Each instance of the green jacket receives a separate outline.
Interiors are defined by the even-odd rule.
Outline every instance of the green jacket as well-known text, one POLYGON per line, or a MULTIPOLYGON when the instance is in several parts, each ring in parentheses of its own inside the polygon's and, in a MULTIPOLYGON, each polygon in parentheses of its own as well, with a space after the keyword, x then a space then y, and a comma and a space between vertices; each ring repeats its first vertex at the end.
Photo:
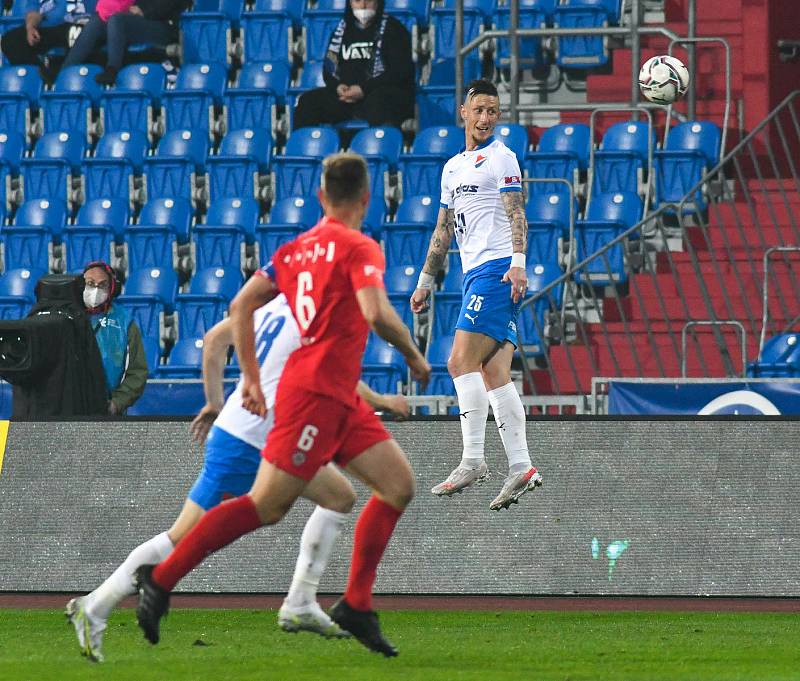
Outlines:
POLYGON ((140 329, 135 321, 131 321, 128 330, 128 351, 127 364, 122 378, 117 388, 112 391, 111 398, 119 412, 123 412, 135 402, 144 392, 148 374, 148 366, 140 329))

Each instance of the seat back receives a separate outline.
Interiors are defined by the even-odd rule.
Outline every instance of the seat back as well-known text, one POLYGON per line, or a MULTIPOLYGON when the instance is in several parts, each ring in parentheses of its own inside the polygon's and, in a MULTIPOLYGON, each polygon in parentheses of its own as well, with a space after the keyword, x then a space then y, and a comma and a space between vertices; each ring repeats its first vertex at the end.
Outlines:
POLYGON ((18 226, 32 226, 43 227, 55 235, 60 235, 67 220, 67 205, 63 200, 41 198, 27 201, 18 209, 14 219, 14 224, 18 226))
POLYGON ((149 268, 156 268, 167 269, 174 268, 176 264, 177 248, 176 236, 167 225, 162 226, 140 224, 127 226, 124 236, 126 246, 127 264, 129 270, 143 270, 149 268))
POLYGON ((337 151, 339 147, 338 136, 333 128, 319 127, 307 127, 292 132, 287 141, 285 151, 285 156, 302 156, 315 159, 321 159, 337 151))
POLYGON ((288 62, 291 57, 292 41, 292 28, 295 23, 294 19, 288 14, 281 12, 273 12, 256 11, 244 13, 242 20, 242 29, 245 63, 251 61, 268 62, 288 62))
POLYGON ((5 165, 16 173, 19 169, 21 159, 25 150, 25 138, 20 132, 13 130, 4 130, 0 135, 0 163, 5 165))
POLYGON ((175 299, 177 294, 178 284, 177 274, 170 268, 147 268, 142 270, 132 270, 127 277, 124 290, 125 295, 149 296, 154 298, 164 305, 168 313, 173 311, 175 299))
POLYGON ((304 12, 303 19, 306 41, 306 49, 305 60, 318 61, 324 60, 330 38, 342 18, 342 9, 335 10, 308 10, 304 12))
POLYGON ((66 93, 80 94, 88 97, 94 106, 98 106, 103 92, 103 87, 95 81, 95 76, 101 72, 101 67, 93 64, 79 64, 62 69, 57 76, 52 92, 61 94, 66 93))
POLYGON ((296 197, 288 197, 276 202, 271 209, 269 219, 270 224, 280 224, 295 225, 300 228, 309 229, 318 222, 322 214, 321 208, 316 198, 296 197))
POLYGON ((34 104, 38 102, 43 89, 43 84, 38 71, 35 67, 27 65, 19 65, 17 66, 8 66, 0 67, 0 93, 7 94, 18 94, 23 96, 30 102, 34 104))
POLYGON ((631 227, 642 219, 643 213, 643 205, 639 196, 634 192, 615 192, 593 195, 586 216, 586 220, 603 220, 621 222, 627 227, 631 227))
POLYGON ((229 198, 225 197, 212 202, 206 215, 205 222, 210 225, 238 226, 250 241, 253 238, 260 211, 257 201, 251 198, 229 198))
POLYGON ((180 18, 180 26, 182 37, 182 60, 184 64, 213 62, 230 64, 231 58, 231 37, 232 23, 230 19, 215 13, 209 14, 185 13, 180 18))
POLYGON ((376 127, 362 130, 357 133, 350 144, 350 150, 363 156, 378 156, 388 163, 392 168, 396 168, 403 145, 402 134, 399 129, 391 127, 376 127))
POLYGON ((666 149, 670 151, 687 151, 696 150, 701 152, 704 156, 708 167, 714 166, 719 160, 720 153, 721 133, 720 128, 711 121, 687 121, 674 127, 668 135, 666 149))
POLYGON ((21 268, 32 270, 49 271, 50 266, 51 236, 49 231, 43 227, 20 227, 5 228, 0 233, 0 242, 3 246, 4 266, 6 270, 21 268))
POLYGON ((195 267, 199 270, 207 268, 220 268, 224 267, 239 268, 243 266, 245 240, 243 230, 236 225, 223 225, 205 224, 194 227, 193 235, 195 262, 195 267))
POLYGON ((160 101, 161 94, 165 87, 166 81, 166 71, 161 65, 146 63, 128 65, 119 71, 115 86, 116 91, 127 91, 143 93, 156 104, 160 101))
MULTIPOLYGON (((529 222, 550 223, 556 225, 562 233, 567 234, 570 226, 570 216, 569 197, 562 194, 554 193, 547 194, 542 193, 530 195, 526 207, 526 216, 529 222)), ((577 204, 573 213, 573 219, 577 219, 577 204)))
POLYGON ((524 162, 529 146, 527 127, 517 124, 502 124, 495 127, 494 136, 501 141, 514 152, 517 157, 520 168, 524 167, 524 162))
POLYGON ((464 143, 463 130, 454 126, 435 126, 422 130, 416 137, 412 146, 412 154, 436 155, 441 157, 445 160, 458 153, 464 143))
POLYGON ((175 90, 198 90, 207 92, 217 100, 221 98, 227 78, 226 68, 218 62, 206 63, 185 64, 181 68, 175 86, 175 90))
POLYGON ((289 87, 290 75, 288 64, 283 62, 268 62, 246 61, 240 72, 238 83, 238 89, 249 89, 270 92, 276 96, 279 102, 283 103, 289 87))
POLYGON ((77 169, 80 165, 85 150, 85 140, 79 135, 63 131, 45 134, 39 139, 34 149, 33 156, 34 160, 41 160, 60 159, 66 161, 72 169, 77 169))
POLYGON ((395 219, 396 223, 408 223, 424 225, 432 227, 436 224, 439 208, 439 202, 433 195, 417 195, 405 197, 398 207, 395 219))
POLYGON ((567 152, 575 155, 581 167, 585 168, 588 163, 590 148, 590 129, 588 125, 576 123, 554 125, 546 130, 541 136, 538 149, 539 152, 567 152))
POLYGON ((22 298, 29 302, 35 302, 35 287, 41 277, 47 274, 46 270, 37 270, 36 269, 22 268, 7 269, 0 277, 0 296, 14 296, 22 298))
POLYGON ((150 145, 144 133, 136 130, 131 131, 125 131, 107 132, 99 139, 94 158, 101 159, 126 159, 136 171, 141 171, 143 161, 150 145))
POLYGON ((195 272, 190 283, 189 293, 193 294, 214 295, 220 295, 230 302, 244 283, 241 271, 238 267, 209 267, 195 272))
POLYGON ((100 260, 107 262, 113 261, 114 249, 113 243, 114 235, 111 229, 103 225, 96 226, 78 225, 72 225, 65 228, 63 234, 63 248, 66 267, 67 271, 79 271, 86 263, 100 260))
POLYGON ((602 139, 601 150, 608 151, 627 151, 636 154, 642 161, 646 162, 648 158, 648 148, 655 149, 655 139, 654 132, 645 122, 635 121, 628 121, 614 124, 608 128, 602 139), (648 127, 650 133, 648 137, 648 127))
POLYGON ((272 136, 265 128, 247 128, 229 131, 222 140, 219 151, 220 156, 249 156, 258 163, 260 167, 267 168, 272 152, 272 136))
POLYGON ((203 167, 208 154, 209 142, 206 135, 197 133, 192 130, 174 130, 166 133, 160 142, 156 151, 156 156, 160 158, 167 157, 175 157, 190 160, 195 167, 203 167))
POLYGON ((184 243, 188 242, 192 221, 193 212, 190 203, 187 199, 179 197, 159 198, 149 200, 144 206, 139 218, 140 224, 165 225, 170 225, 175 233, 179 243, 184 243))

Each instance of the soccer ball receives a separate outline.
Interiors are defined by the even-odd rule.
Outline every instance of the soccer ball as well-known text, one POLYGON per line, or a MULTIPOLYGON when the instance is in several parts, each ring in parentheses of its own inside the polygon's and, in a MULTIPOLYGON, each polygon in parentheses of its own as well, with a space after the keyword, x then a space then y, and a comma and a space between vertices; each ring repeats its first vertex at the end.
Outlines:
POLYGON ((688 88, 690 80, 689 72, 683 63, 675 57, 663 55, 650 58, 642 65, 639 75, 639 84, 641 92, 647 100, 657 104, 668 105, 682 97, 688 88))

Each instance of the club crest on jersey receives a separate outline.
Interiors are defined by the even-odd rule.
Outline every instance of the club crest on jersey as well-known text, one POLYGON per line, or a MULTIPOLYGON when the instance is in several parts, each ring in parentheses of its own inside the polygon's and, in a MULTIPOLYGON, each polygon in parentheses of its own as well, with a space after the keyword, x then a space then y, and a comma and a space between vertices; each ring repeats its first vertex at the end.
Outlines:
POLYGON ((479 154, 476 159, 476 161, 474 167, 476 168, 480 168, 487 159, 489 157, 479 154))

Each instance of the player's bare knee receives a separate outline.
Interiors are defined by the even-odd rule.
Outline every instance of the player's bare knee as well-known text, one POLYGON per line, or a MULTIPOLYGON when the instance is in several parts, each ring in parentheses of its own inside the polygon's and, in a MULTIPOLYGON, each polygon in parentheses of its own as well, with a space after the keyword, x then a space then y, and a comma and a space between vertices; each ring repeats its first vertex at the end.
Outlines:
POLYGON ((343 492, 335 498, 330 500, 331 501, 323 506, 329 510, 331 510, 340 513, 346 514, 351 512, 357 500, 357 496, 354 490, 352 488, 347 492, 343 492))

